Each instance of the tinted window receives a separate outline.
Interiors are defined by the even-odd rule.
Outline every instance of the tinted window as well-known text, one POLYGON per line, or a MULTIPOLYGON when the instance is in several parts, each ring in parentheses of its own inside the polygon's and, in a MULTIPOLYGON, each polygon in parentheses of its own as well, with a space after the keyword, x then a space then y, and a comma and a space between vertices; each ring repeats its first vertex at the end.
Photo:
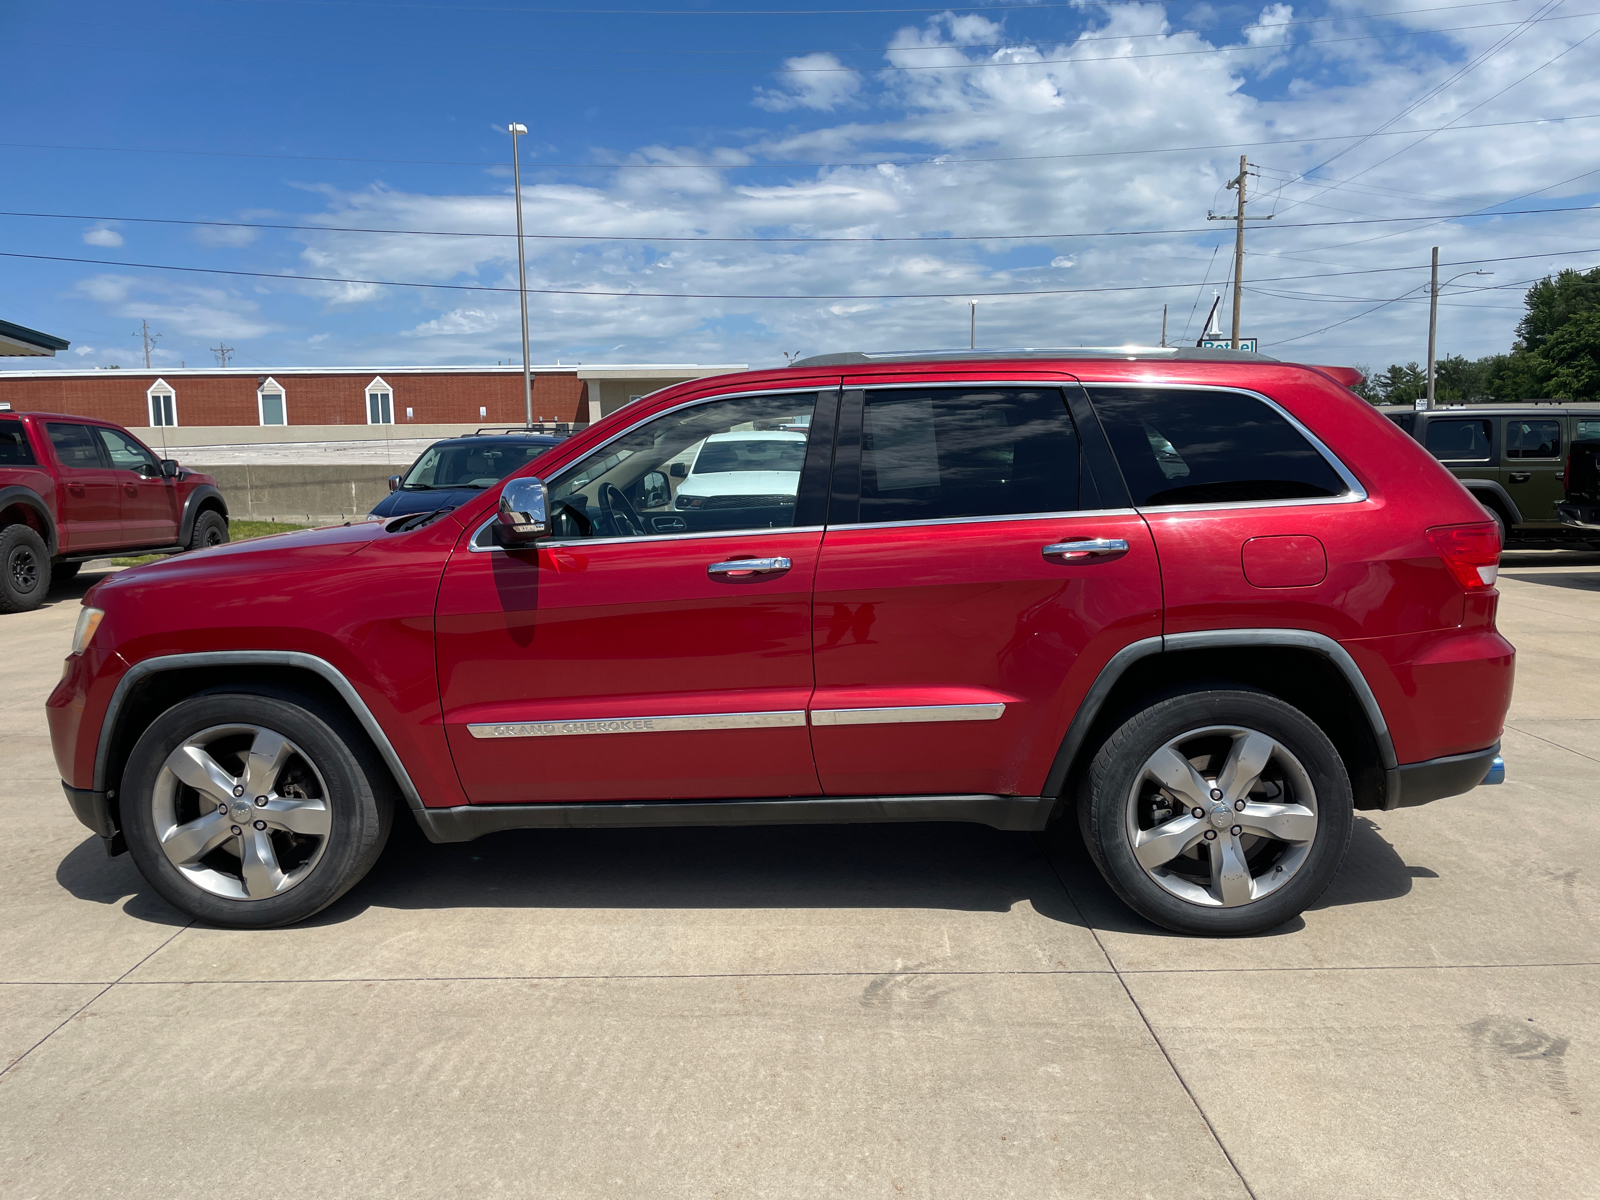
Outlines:
POLYGON ((724 435, 708 440, 693 463, 693 473, 701 474, 736 472, 799 472, 805 463, 806 435, 796 432, 773 432, 760 437, 724 435))
POLYGON ((498 482, 550 448, 549 444, 528 442, 506 443, 473 442, 436 444, 424 452, 408 472, 402 485, 407 490, 460 489, 480 489, 498 482))
POLYGON ((1560 457, 1560 428, 1559 421, 1552 419, 1511 420, 1506 423, 1506 439, 1505 458, 1510 459, 1550 459, 1560 457))
POLYGON ((21 422, 16 420, 2 420, 0 424, 0 464, 9 466, 36 465, 36 461, 21 422))
POLYGON ((1424 447, 1438 459, 1454 461, 1488 461, 1491 456, 1491 421, 1481 419, 1450 419, 1431 419, 1426 426, 1424 447))
POLYGON ((1345 484, 1329 463, 1285 417, 1255 397, 1232 392, 1121 388, 1089 389, 1137 507, 1206 503, 1229 503, 1337 496, 1345 492, 1345 484))
POLYGON ((46 428, 58 459, 65 468, 98 469, 105 466, 99 443, 90 428, 79 424, 48 422, 46 428))
POLYGON ((1575 422, 1574 440, 1600 440, 1600 419, 1585 420, 1580 419, 1575 422))
POLYGON ((115 469, 137 471, 144 466, 152 476, 160 473, 154 456, 141 445, 118 431, 96 426, 95 431, 103 442, 115 469))
POLYGON ((1056 390, 887 390, 866 393, 863 417, 860 522, 876 522, 1070 511, 1078 506, 1079 446, 1062 394, 1056 390))

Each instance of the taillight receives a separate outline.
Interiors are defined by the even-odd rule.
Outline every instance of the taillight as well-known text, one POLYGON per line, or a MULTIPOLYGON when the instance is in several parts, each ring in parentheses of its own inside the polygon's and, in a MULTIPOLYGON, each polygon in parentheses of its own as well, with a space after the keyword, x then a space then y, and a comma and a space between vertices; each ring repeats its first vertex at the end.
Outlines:
POLYGON ((1496 581, 1501 547, 1498 528, 1494 521, 1463 525, 1433 527, 1425 531, 1429 542, 1460 586, 1469 591, 1491 588, 1496 581))

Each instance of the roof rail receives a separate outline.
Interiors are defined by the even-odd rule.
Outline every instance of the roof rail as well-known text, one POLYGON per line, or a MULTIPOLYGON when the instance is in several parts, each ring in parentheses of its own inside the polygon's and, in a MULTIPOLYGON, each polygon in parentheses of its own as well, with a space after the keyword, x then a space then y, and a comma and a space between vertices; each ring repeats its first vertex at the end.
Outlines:
POLYGON ((482 427, 469 434, 461 434, 457 437, 496 435, 532 434, 566 436, 588 427, 588 422, 575 422, 541 421, 531 425, 482 427))
POLYGON ((791 363, 793 367, 809 368, 904 362, 1012 359, 1094 359, 1172 361, 1231 361, 1276 362, 1280 360, 1250 351, 1193 347, 1154 347, 1132 344, 1112 347, 1086 347, 978 349, 961 349, 926 351, 846 352, 813 356, 791 363))

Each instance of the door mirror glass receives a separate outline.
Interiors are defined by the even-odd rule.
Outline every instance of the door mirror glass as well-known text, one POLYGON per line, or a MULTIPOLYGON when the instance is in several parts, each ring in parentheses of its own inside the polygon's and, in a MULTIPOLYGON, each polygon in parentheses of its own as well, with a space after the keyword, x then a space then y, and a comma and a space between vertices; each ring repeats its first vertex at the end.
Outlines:
POLYGON ((498 530, 503 544, 512 546, 527 545, 546 535, 548 528, 546 487, 543 481, 535 477, 523 477, 508 481, 501 490, 498 511, 498 530))
POLYGON ((400 487, 402 479, 401 475, 391 475, 388 479, 388 489, 391 493, 397 491, 400 487))
POLYGON ((162 476, 170 478, 176 478, 180 475, 181 469, 180 465, 176 459, 162 459, 160 464, 162 476))

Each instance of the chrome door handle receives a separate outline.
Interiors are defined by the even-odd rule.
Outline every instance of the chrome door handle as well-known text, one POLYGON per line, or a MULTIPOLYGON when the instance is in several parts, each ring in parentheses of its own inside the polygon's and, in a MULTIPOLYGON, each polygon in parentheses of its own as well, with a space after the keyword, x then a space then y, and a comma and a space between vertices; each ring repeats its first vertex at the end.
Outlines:
POLYGON ((708 565, 707 570, 708 574, 714 576, 726 576, 732 578, 745 578, 761 574, 788 571, 792 565, 788 558, 776 557, 772 558, 755 558, 725 561, 708 565))
POLYGON ((1048 558, 1063 558, 1069 561, 1106 557, 1123 554, 1129 551, 1129 543, 1124 539, 1093 538, 1050 544, 1042 547, 1042 554, 1048 558))

